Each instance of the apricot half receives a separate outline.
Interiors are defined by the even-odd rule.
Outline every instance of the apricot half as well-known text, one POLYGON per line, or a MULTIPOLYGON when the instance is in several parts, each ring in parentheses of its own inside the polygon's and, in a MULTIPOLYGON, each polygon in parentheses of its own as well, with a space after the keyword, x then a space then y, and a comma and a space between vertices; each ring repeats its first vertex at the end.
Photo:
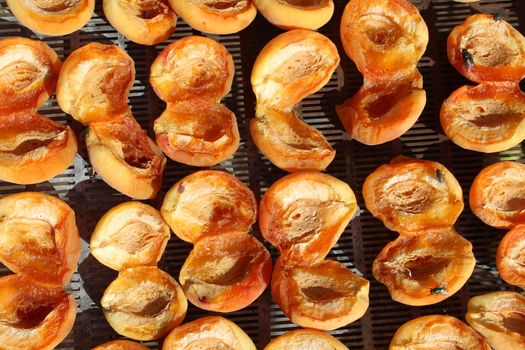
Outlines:
POLYGON ((163 345, 162 350, 195 350, 199 349, 236 350, 256 350, 254 343, 242 329, 230 320, 219 316, 207 316, 182 325, 174 329, 165 339, 163 345))
POLYGON ((41 34, 56 36, 69 34, 78 30, 85 26, 93 14, 95 6, 95 0, 7 0, 7 5, 20 23, 32 30, 41 34))
POLYGON ((395 240, 385 246, 373 262, 373 274, 376 279, 387 287, 393 300, 407 305, 418 306, 435 304, 446 299, 454 294, 465 284, 472 274, 476 262, 472 250, 472 244, 454 231, 452 228, 444 229, 426 230, 415 235, 401 235, 395 240))
POLYGON ((483 335, 494 350, 498 350, 521 349, 525 348, 525 297, 519 293, 507 291, 499 291, 476 296, 471 298, 468 304, 468 310, 465 317, 468 323, 482 335, 483 335))
POLYGON ((234 176, 225 172, 213 170, 202 170, 185 177, 172 186, 165 196, 161 209, 161 214, 176 235, 186 242, 195 243, 203 237, 230 231, 248 232, 252 224, 256 222, 257 212, 257 203, 253 193, 250 189, 234 176))
POLYGON ((100 345, 92 349, 93 350, 149 350, 147 347, 139 343, 134 342, 126 340, 114 340, 116 341, 111 341, 100 345))
POLYGON ((525 226, 521 225, 514 228, 505 235, 498 246, 496 260, 498 271, 503 280, 510 284, 519 286, 525 289, 525 226))
POLYGON ((308 29, 315 30, 321 27, 330 21, 334 12, 334 4, 332 0, 254 0, 256 7, 267 20, 274 25, 282 29, 288 30, 295 29, 308 29))
POLYGON ((285 176, 273 184, 264 195, 260 204, 259 223, 261 231, 265 239, 278 249, 280 253, 287 262, 306 265, 322 261, 336 242, 358 209, 353 190, 344 182, 330 175, 317 172, 301 171, 285 176))
POLYGON ((101 303, 105 317, 113 329, 118 333, 129 338, 137 340, 155 340, 164 336, 181 323, 186 314, 187 306, 187 300, 178 282, 167 273, 155 267, 140 266, 121 271, 116 279, 106 289, 102 298, 101 303))
POLYGON ((454 143, 463 148, 480 152, 490 153, 503 151, 519 144, 525 139, 525 95, 516 83, 483 83, 476 86, 463 86, 455 91, 443 103, 440 114, 441 124, 445 133, 454 143))
POLYGON ((369 281, 356 275, 349 269, 337 261, 325 260, 315 264, 304 266, 285 265, 286 261, 279 257, 274 268, 271 284, 273 298, 285 315, 289 317, 292 322, 302 327, 312 328, 322 330, 333 330, 349 324, 362 317, 368 308, 369 281))
POLYGON ((151 206, 138 202, 125 202, 109 210, 100 220, 97 224, 91 238, 90 248, 92 254, 98 261, 111 268, 118 271, 132 267, 143 266, 155 266, 160 259, 170 237, 170 230, 158 211, 151 206))
POLYGON ((247 27, 256 18, 257 10, 252 0, 230 0, 226 1, 214 0, 200 0, 196 1, 188 0, 169 0, 170 4, 178 15, 193 28, 199 31, 211 34, 231 34, 236 33, 247 27))
POLYGON ((475 14, 467 18, 464 22, 453 29, 448 38, 447 45, 448 58, 452 65, 463 75, 470 80, 479 83, 486 81, 512 81, 517 82, 525 78, 525 37, 510 24, 498 16, 486 14, 475 14))
POLYGON ((395 77, 398 73, 412 68, 422 56, 428 43, 428 29, 416 7, 406 0, 352 0, 347 4, 342 16, 340 28, 340 34, 344 49, 347 54, 354 62, 361 73, 371 78, 384 78, 395 77))
POLYGON ((58 198, 50 195, 34 192, 23 192, 0 198, 0 261, 13 272, 20 273, 49 282, 61 284, 67 284, 76 268, 81 250, 80 240, 73 210, 64 202, 58 198))
POLYGON ((484 350, 491 350, 490 346, 482 336, 466 324, 454 317, 441 315, 429 315, 414 319, 404 324, 396 331, 390 344, 389 350, 433 349, 461 349, 484 350))
POLYGON ((270 255, 264 246, 253 236, 244 232, 228 232, 204 237, 197 241, 180 271, 179 280, 189 301, 196 306, 205 310, 220 312, 233 312, 248 306, 260 296, 269 284, 272 267, 270 255))
POLYGON ((402 233, 414 233, 422 230, 449 227, 455 223, 464 207, 462 190, 460 185, 451 172, 442 165, 436 162, 399 156, 392 159, 389 164, 382 165, 368 176, 363 185, 363 196, 367 209, 376 217, 382 221, 388 229, 402 233))
POLYGON ((61 286, 50 285, 37 281, 20 274, 0 277, 0 348, 4 350, 52 350, 65 339, 73 327, 76 316, 76 304, 74 298, 66 293, 61 286))
POLYGON ((232 57, 225 47, 212 39, 198 36, 190 36, 178 40, 169 45, 160 53, 151 66, 150 81, 157 95, 168 104, 166 111, 155 121, 154 126, 157 142, 166 155, 175 161, 194 166, 212 166, 231 157, 239 146, 240 138, 235 115, 219 101, 230 91, 234 72, 234 66, 232 57))
POLYGON ((335 152, 328 142, 320 132, 304 123, 293 110, 301 100, 322 88, 329 80, 339 63, 339 57, 336 46, 326 37, 316 32, 305 30, 292 30, 279 35, 270 41, 259 54, 254 64, 251 76, 252 87, 257 99, 256 116, 250 123, 250 132, 255 143, 259 149, 273 164, 287 171, 304 170, 323 170, 335 158, 335 152))
POLYGON ((103 7, 104 13, 112 26, 129 39, 137 43, 145 45, 152 45, 157 44, 169 38, 175 30, 177 20, 177 16, 170 6, 167 0, 103 0, 103 7))
POLYGON ((469 197, 470 207, 473 213, 484 222, 488 225, 498 228, 511 228, 517 225, 525 223, 525 165, 517 162, 505 161, 493 164, 485 168, 477 175, 472 184, 469 197))
POLYGON ((263 350, 348 350, 348 348, 338 340, 329 334, 321 331, 310 329, 300 329, 288 332, 272 340, 263 350))

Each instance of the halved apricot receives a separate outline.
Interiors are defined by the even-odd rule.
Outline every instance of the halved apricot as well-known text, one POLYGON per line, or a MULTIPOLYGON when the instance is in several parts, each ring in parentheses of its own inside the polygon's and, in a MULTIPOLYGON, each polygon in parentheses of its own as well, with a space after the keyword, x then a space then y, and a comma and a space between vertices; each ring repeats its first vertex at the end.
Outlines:
POLYGON ((157 44, 169 38, 175 30, 177 20, 177 16, 170 6, 167 0, 103 0, 103 6, 104 14, 112 26, 130 40, 143 45, 152 45, 157 44))
POLYGON ((469 326, 461 321, 451 316, 437 315, 429 315, 414 319, 403 324, 395 333, 388 349, 391 350, 428 349, 461 349, 484 350, 491 350, 490 346, 482 336, 469 326))
POLYGON ((353 97, 345 101, 342 105, 336 106, 336 112, 344 127, 353 139, 368 145, 382 144, 400 137, 414 125, 424 109, 426 102, 426 93, 423 87, 423 77, 415 67, 393 77, 386 79, 376 79, 370 80, 365 77, 364 85, 353 97))
POLYGON ((503 280, 510 284, 519 286, 525 289, 525 226, 521 225, 514 228, 505 235, 498 246, 496 260, 498 270, 500 275, 503 280))
POLYGON ((239 32, 248 26, 256 18, 257 10, 252 0, 230 0, 226 1, 216 0, 200 0, 196 1, 188 0, 169 0, 170 4, 178 15, 193 28, 199 31, 212 34, 231 34, 239 32))
POLYGON ((114 340, 116 341, 111 341, 100 345, 92 349, 93 350, 149 350, 146 346, 142 345, 142 344, 131 341, 125 340, 114 340))
POLYGON ((134 82, 135 72, 134 63, 130 56, 122 49, 114 45, 108 45, 92 42, 72 52, 65 61, 59 76, 56 97, 61 109, 83 124, 89 124, 95 122, 110 121, 113 116, 125 114, 129 110, 128 103, 128 95, 134 82))
POLYGON ((280 179, 271 186, 264 195, 260 204, 259 223, 261 231, 265 239, 278 249, 284 260, 291 263, 306 265, 322 261, 336 242, 358 209, 355 196, 351 188, 344 182, 330 175, 317 172, 300 171, 286 176, 280 179))
POLYGON ((349 324, 362 317, 368 308, 369 281, 355 274, 339 262, 328 260, 302 267, 301 266, 287 265, 284 257, 279 257, 275 265, 271 283, 273 299, 279 306, 285 315, 289 317, 292 322, 302 327, 312 328, 322 330, 333 330, 349 324))
POLYGON ((451 172, 440 163, 418 159, 399 156, 392 159, 389 164, 384 164, 378 168, 367 177, 363 185, 363 195, 367 209, 376 217, 382 221, 388 229, 402 233, 413 233, 428 229, 443 228, 453 226, 464 207, 462 190, 458 182, 451 172))
POLYGON ((54 93, 56 86, 62 63, 56 52, 44 42, 20 37, 13 37, 0 40, 0 74, 3 78, 0 82, 0 111, 4 116, 10 112, 24 110, 30 108, 37 109, 54 93))
POLYGON ((196 306, 205 310, 220 312, 233 312, 246 307, 256 300, 263 292, 269 284, 272 267, 270 254, 262 244, 253 236, 244 232, 226 232, 224 233, 204 237, 197 241, 180 271, 179 280, 189 301, 196 306))
POLYGON ((333 0, 254 0, 256 7, 267 20, 274 25, 282 29, 288 30, 295 29, 307 29, 316 30, 329 22, 334 12, 334 5, 333 0))
POLYGON ((485 168, 477 175, 472 184, 469 197, 470 207, 473 213, 484 222, 488 225, 498 228, 511 228, 517 225, 525 223, 525 165, 517 162, 505 161, 493 164, 485 168))
POLYGON ((66 293, 61 286, 39 282, 21 274, 0 277, 0 347, 4 350, 52 350, 67 337, 73 327, 76 316, 76 304, 74 298, 66 293))
POLYGON ((428 43, 428 28, 416 7, 406 0, 352 0, 347 4, 342 16, 340 28, 341 39, 346 53, 355 63, 359 71, 370 78, 384 78, 394 77, 400 72, 412 68, 422 56, 428 43))
POLYGON ((162 350, 195 350, 199 349, 236 350, 256 350, 254 343, 242 329, 230 320, 219 316, 207 316, 182 325, 174 329, 165 339, 163 345, 162 350))
POLYGON ((118 271, 137 266, 155 266, 162 256, 170 236, 170 229, 156 209, 148 205, 138 202, 125 202, 110 209, 99 221, 91 237, 90 247, 92 255, 101 263, 113 269, 118 271))
POLYGON ((444 229, 427 230, 415 235, 402 235, 385 246, 373 262, 373 274, 376 279, 387 287, 393 300, 407 305, 418 306, 435 304, 446 299, 456 293, 465 284, 472 274, 476 262, 472 250, 472 244, 454 231, 452 228, 444 229))
POLYGON ((263 350, 348 350, 348 348, 338 340, 329 334, 324 332, 312 329, 300 329, 288 332, 272 340, 263 350))
POLYGON ((34 192, 22 192, 4 197, 0 199, 0 261, 12 271, 50 282, 61 284, 67 284, 76 268, 81 250, 80 240, 73 210, 64 202, 58 198, 50 195, 34 192))
POLYGON ((52 36, 66 35, 76 31, 85 26, 93 14, 95 6, 95 0, 7 0, 7 4, 13 14, 21 24, 38 33, 52 36))
POLYGON ((77 142, 74 132, 68 127, 55 122, 35 112, 27 110, 4 115, 0 119, 0 180, 18 184, 33 184, 46 181, 61 173, 73 164, 77 151, 77 142))
POLYGON ((441 124, 445 133, 454 143, 463 148, 480 152, 490 153, 503 151, 519 144, 525 139, 525 95, 516 83, 482 83, 476 86, 462 86, 451 94, 443 103, 440 114, 441 124))
POLYGON ((195 243, 203 237, 230 231, 248 232, 252 224, 256 222, 257 212, 257 203, 253 193, 250 189, 234 176, 225 172, 213 170, 202 170, 189 175, 174 184, 165 196, 161 209, 161 214, 172 230, 179 238, 187 242, 195 243))
POLYGON ((468 304, 468 310, 465 317, 468 323, 475 329, 485 337, 494 350, 525 349, 525 297, 519 293, 508 291, 499 291, 476 296, 471 298, 468 304))
POLYGON ((479 83, 486 81, 512 81, 517 82, 525 78, 525 37, 510 24, 498 16, 486 14, 476 14, 468 17, 464 22, 453 29, 448 38, 447 45, 448 58, 453 66, 463 75, 470 80, 479 83))
POLYGON ((130 114, 115 117, 113 121, 89 124, 88 132, 86 136, 86 141, 89 158, 93 167, 106 183, 123 194, 138 199, 149 199, 155 197, 160 189, 162 181, 162 175, 166 164, 166 160, 161 151, 130 114))
POLYGON ((187 306, 187 300, 178 282, 167 273, 155 267, 140 266, 121 271, 116 279, 107 287, 102 298, 101 303, 105 317, 113 329, 118 333, 129 338, 137 340, 155 340, 164 336, 181 323, 186 314, 187 306))

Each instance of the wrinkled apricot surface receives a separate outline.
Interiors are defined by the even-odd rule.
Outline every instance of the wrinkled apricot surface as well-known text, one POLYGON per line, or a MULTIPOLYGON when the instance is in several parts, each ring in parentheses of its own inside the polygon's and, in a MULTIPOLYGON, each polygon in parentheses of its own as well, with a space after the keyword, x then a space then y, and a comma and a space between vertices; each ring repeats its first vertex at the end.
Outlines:
POLYGON ((452 226, 458 218, 464 207, 462 190, 458 182, 451 172, 442 165, 436 162, 399 156, 392 159, 390 163, 381 166, 368 176, 363 185, 363 195, 367 209, 376 217, 382 221, 388 229, 402 233, 413 233, 427 229, 442 228, 452 226))
POLYGON ((111 341, 100 345, 92 349, 93 350, 149 350, 147 347, 139 343, 134 342, 126 340, 114 340, 116 341, 111 341))
POLYGON ((119 334, 135 340, 155 340, 164 336, 181 323, 186 314, 187 306, 187 300, 178 282, 167 273, 155 267, 140 266, 121 271, 116 279, 107 287, 101 300, 101 304, 105 317, 113 329, 119 334))
POLYGON ((418 306, 435 304, 446 299, 454 294, 465 284, 472 274, 476 262, 472 250, 472 244, 454 231, 452 228, 446 229, 427 230, 416 235, 402 235, 385 246, 373 262, 373 274, 376 279, 387 287, 393 300, 407 305, 418 306))
POLYGON ((447 53, 450 62, 460 73, 470 80, 479 83, 486 81, 512 81, 517 82, 525 78, 525 37, 509 23, 502 19, 489 14, 476 14, 468 17, 464 22, 453 29, 448 38, 447 45, 447 53))
POLYGON ((496 259, 497 267, 500 275, 507 283, 518 286, 525 289, 525 225, 520 225, 508 232, 501 241, 498 247, 496 259))
POLYGON ((180 271, 179 280, 188 299, 191 303, 202 309, 217 312, 233 312, 248 306, 260 296, 269 284, 272 267, 270 255, 264 246, 253 236, 244 232, 228 232, 204 237, 197 241, 180 271))
POLYGON ((517 162, 505 161, 493 164, 483 169, 475 178, 470 189, 469 199, 471 211, 479 218, 488 225, 498 228, 511 228, 517 225, 525 223, 525 165, 517 162))
POLYGON ((289 317, 292 322, 302 327, 312 328, 322 330, 333 330, 344 326, 362 317, 368 308, 369 281, 356 275, 342 264, 336 261, 326 260, 315 264, 302 267, 284 264, 283 258, 279 257, 275 266, 271 283, 273 299, 279 306, 285 315, 289 317))
POLYGON ((299 329, 285 333, 272 340, 263 350, 348 350, 347 347, 334 337, 327 333, 312 329, 299 329))
POLYGON ((483 335, 494 350, 498 350, 521 349, 525 348, 525 297, 519 293, 507 291, 499 291, 476 296, 471 298, 468 304, 468 309, 465 317, 468 323, 482 335, 483 335))
POLYGON ((403 324, 395 333, 388 349, 391 350, 428 349, 461 349, 484 350, 491 350, 490 346, 482 336, 469 326, 461 321, 451 316, 437 315, 429 315, 414 319, 403 324))
POLYGON ((344 182, 330 175, 317 172, 301 171, 286 176, 280 179, 271 186, 264 195, 260 204, 259 223, 261 231, 265 239, 278 249, 284 260, 291 263, 300 264, 308 264, 322 261, 336 242, 358 209, 353 190, 344 182))
POLYGON ((242 329, 230 320, 219 316, 207 316, 182 325, 174 329, 166 338, 163 344, 162 350, 195 350, 199 349, 238 350, 256 350, 254 343, 242 329))

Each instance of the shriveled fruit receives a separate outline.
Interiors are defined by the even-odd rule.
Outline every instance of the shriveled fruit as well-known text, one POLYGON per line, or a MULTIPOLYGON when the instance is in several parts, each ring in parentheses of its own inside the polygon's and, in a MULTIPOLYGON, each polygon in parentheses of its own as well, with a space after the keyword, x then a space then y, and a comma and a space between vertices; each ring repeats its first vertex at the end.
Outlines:
POLYGON ((155 267, 142 266, 121 271, 116 279, 106 289, 101 300, 101 304, 105 317, 113 329, 118 333, 129 338, 137 340, 155 340, 164 336, 181 323, 185 316, 187 308, 187 300, 178 282, 167 273, 155 267))
POLYGON ((498 247, 496 259, 497 267, 500 275, 507 283, 518 286, 525 289, 525 225, 519 225, 507 233, 501 241, 498 247))
POLYGON ((440 164, 436 162, 404 157, 393 158, 390 163, 381 166, 368 176, 363 185, 363 195, 367 209, 376 217, 383 221, 387 228, 402 233, 413 233, 428 229, 442 228, 452 226, 458 218, 464 207, 462 190, 458 182, 450 171, 440 164))
POLYGON ((334 337, 327 333, 321 331, 310 329, 300 329, 288 332, 272 340, 263 350, 348 350, 347 347, 334 337))
POLYGON ((291 263, 306 265, 322 261, 336 242, 356 212, 357 206, 355 196, 351 188, 344 182, 330 175, 317 172, 302 171, 285 176, 273 184, 264 195, 260 204, 259 223, 261 231, 265 239, 278 249, 284 260, 291 263))
POLYGON ((373 274, 376 279, 387 287, 393 300, 407 305, 418 306, 434 304, 444 300, 456 293, 465 284, 472 274, 476 262, 472 250, 472 244, 457 233, 452 228, 447 229, 430 230, 414 235, 402 235, 385 246, 373 262, 373 274))
POLYGON ((204 237, 197 241, 180 271, 179 280, 188 299, 191 303, 205 310, 220 312, 233 312, 248 306, 260 296, 269 284, 272 267, 270 255, 264 246, 253 236, 244 232, 228 232, 204 237))
POLYGON ((325 260, 315 264, 302 267, 290 265, 285 265, 286 261, 279 257, 275 266, 271 284, 273 299, 280 307, 285 315, 289 317, 291 321, 299 326, 323 330, 333 330, 349 324, 362 317, 368 308, 369 281, 358 276, 338 262, 329 260, 325 260))

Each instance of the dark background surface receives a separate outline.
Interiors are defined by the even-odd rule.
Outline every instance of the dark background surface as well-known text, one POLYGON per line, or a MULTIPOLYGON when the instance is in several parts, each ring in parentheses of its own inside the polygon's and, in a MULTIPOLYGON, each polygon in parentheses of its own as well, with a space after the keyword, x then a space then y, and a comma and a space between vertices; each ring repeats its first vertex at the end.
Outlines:
MULTIPOLYGON (((451 29, 475 12, 503 13, 506 20, 525 33, 525 0, 489 0, 471 4, 456 3, 448 0, 414 0, 429 28, 430 38, 429 46, 418 66, 423 75, 427 97, 427 105, 417 124, 399 139, 379 146, 366 146, 347 138, 333 107, 353 95, 362 83, 362 78, 353 64, 343 52, 339 36, 339 23, 346 1, 337 0, 333 19, 319 31, 335 41, 341 56, 341 65, 325 87, 302 102, 302 115, 307 122, 321 131, 338 152, 327 172, 349 183, 358 198, 360 213, 347 228, 329 257, 345 264, 371 281, 370 308, 362 319, 332 333, 351 349, 386 349, 394 332, 402 323, 419 316, 429 314, 447 314, 463 319, 469 297, 491 291, 513 289, 499 278, 495 263, 496 248, 504 232, 487 226, 473 215, 468 207, 468 191, 474 177, 483 167, 500 160, 525 160, 523 150, 520 146, 498 154, 484 154, 463 150, 449 141, 442 133, 439 122, 439 111, 442 101, 455 89, 468 82, 449 64, 446 54, 446 39, 451 29), (464 288, 444 302, 426 307, 411 307, 392 301, 386 288, 374 279, 371 272, 372 261, 381 249, 398 235, 389 231, 366 210, 361 193, 363 181, 370 172, 396 155, 412 156, 440 162, 451 170, 463 188, 466 206, 456 226, 458 231, 473 243, 477 264, 474 273, 464 288)), ((99 307, 100 299, 105 288, 118 274, 102 265, 88 254, 87 243, 98 220, 109 208, 130 199, 111 188, 95 175, 88 161, 83 138, 83 127, 61 111, 54 97, 40 110, 43 114, 72 126, 79 137, 79 153, 73 166, 49 182, 27 187, 0 182, 0 196, 23 191, 40 191, 56 195, 68 202, 75 211, 84 246, 84 250, 78 270, 68 288, 77 300, 79 311, 73 331, 57 349, 88 349, 107 341, 120 338, 107 323, 99 307)), ((213 168, 230 172, 249 185, 258 199, 273 182, 285 175, 260 155, 249 136, 247 124, 254 114, 254 98, 249 81, 252 65, 258 53, 267 42, 281 32, 259 15, 247 29, 235 35, 210 36, 226 46, 233 57, 236 69, 231 93, 222 101, 236 114, 241 136, 241 145, 233 158, 213 168)), ((179 18, 175 34, 165 43, 152 47, 145 47, 129 41, 111 27, 103 16, 102 1, 98 0, 94 17, 81 31, 62 37, 41 37, 18 24, 8 9, 4 0, 0 0, 0 37, 23 36, 43 40, 56 50, 63 59, 73 50, 91 41, 117 44, 126 50, 135 61, 137 75, 129 100, 136 120, 153 136, 152 123, 164 109, 164 104, 156 96, 148 83, 149 66, 166 44, 184 36, 202 34, 192 29, 179 18)), ((296 328, 272 301, 269 290, 247 309, 225 315, 244 329, 261 350, 274 336, 296 328)), ((191 247, 173 235, 159 266, 176 277, 191 247)), ((175 182, 197 169, 168 160, 162 191, 156 199, 148 202, 159 209, 165 193, 175 182)), ((209 314, 190 305, 186 322, 209 314)), ((158 349, 162 343, 145 342, 152 349, 158 349)), ((261 237, 256 223, 253 234, 261 237)), ((8 270, 2 267, 0 273, 7 274, 8 270)))

